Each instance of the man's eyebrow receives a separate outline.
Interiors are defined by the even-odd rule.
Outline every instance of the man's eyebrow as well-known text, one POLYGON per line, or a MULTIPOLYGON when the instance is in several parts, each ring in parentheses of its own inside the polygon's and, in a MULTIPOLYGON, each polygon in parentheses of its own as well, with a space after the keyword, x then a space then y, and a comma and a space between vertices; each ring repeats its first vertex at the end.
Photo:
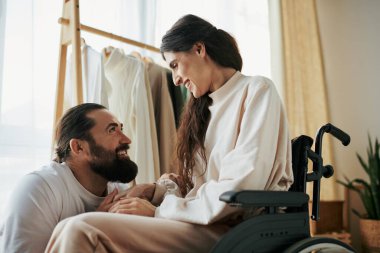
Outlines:
MULTIPOLYGON (((111 123, 109 123, 106 128, 107 129, 111 128, 109 127, 115 127, 113 126, 117 127, 120 125, 114 122, 111 123)), ((122 127, 122 124, 121 125, 122 127)))

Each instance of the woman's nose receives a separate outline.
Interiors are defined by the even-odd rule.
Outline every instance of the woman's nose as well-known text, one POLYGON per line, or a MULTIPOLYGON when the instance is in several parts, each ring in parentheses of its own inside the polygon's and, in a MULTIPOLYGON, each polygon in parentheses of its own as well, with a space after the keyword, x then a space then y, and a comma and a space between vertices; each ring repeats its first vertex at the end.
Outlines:
POLYGON ((173 73, 173 83, 177 86, 181 85, 182 83, 182 78, 177 75, 174 75, 173 73))

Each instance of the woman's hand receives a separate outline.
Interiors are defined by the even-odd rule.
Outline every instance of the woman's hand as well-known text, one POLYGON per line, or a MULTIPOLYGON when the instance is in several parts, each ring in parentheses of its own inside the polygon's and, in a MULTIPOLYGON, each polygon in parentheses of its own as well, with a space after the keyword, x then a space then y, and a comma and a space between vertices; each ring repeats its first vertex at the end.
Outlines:
POLYGON ((184 185, 184 184, 183 180, 181 176, 174 173, 164 173, 159 179, 159 180, 162 179, 169 179, 176 183, 180 189, 182 189, 184 185))
POLYGON ((158 179, 160 180, 164 179, 168 179, 176 183, 181 191, 182 197, 186 195, 185 189, 185 185, 182 177, 181 176, 174 173, 165 173, 158 179))
POLYGON ((104 199, 96 210, 96 211, 107 212, 108 212, 109 208, 114 204, 115 195, 116 197, 118 193, 118 189, 115 188, 110 194, 105 197, 105 199, 104 199))
POLYGON ((156 207, 153 205, 147 200, 135 197, 131 198, 122 198, 115 203, 109 210, 109 212, 114 213, 124 214, 128 214, 144 216, 152 217, 154 216, 156 207))

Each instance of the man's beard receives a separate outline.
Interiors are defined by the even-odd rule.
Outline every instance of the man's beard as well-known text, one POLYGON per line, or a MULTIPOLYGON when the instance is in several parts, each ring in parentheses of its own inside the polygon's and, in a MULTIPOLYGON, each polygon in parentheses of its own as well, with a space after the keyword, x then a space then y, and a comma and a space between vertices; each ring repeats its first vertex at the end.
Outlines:
POLYGON ((136 177, 138 170, 137 164, 132 161, 128 158, 119 158, 117 154, 119 150, 125 150, 129 149, 129 144, 124 144, 120 145, 115 151, 107 150, 101 146, 96 144, 94 140, 89 140, 90 147, 90 151, 93 159, 90 163, 90 167, 93 171, 107 180, 111 182, 116 182, 127 183, 131 181, 136 177))

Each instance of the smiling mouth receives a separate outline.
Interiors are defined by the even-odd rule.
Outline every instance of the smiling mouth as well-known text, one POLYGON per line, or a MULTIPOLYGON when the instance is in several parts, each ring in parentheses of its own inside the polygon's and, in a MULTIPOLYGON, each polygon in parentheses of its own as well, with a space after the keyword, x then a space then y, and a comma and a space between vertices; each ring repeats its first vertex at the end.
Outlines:
POLYGON ((117 155, 119 159, 129 159, 129 156, 127 152, 127 149, 123 149, 125 150, 121 150, 117 152, 117 155))

